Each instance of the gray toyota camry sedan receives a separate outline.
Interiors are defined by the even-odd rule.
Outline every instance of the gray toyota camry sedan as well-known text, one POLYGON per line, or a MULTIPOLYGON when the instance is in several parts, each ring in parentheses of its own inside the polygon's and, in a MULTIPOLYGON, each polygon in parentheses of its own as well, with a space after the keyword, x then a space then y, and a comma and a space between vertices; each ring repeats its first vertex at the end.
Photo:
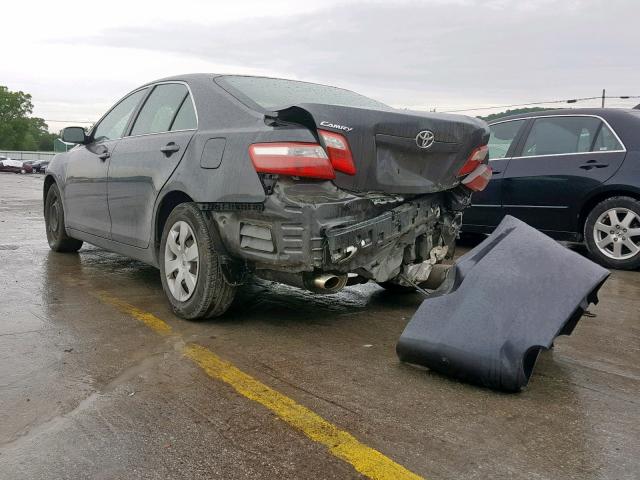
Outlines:
POLYGON ((164 291, 175 313, 185 319, 200 319, 223 314, 232 302, 236 288, 253 275, 321 293, 333 293, 351 284, 373 281, 391 290, 411 289, 426 282, 439 263, 453 255, 454 241, 472 192, 484 189, 492 174, 487 164, 488 127, 482 121, 464 116, 398 110, 348 90, 317 84, 273 78, 193 73, 151 82, 125 95, 87 132, 81 127, 65 128, 62 140, 77 144, 71 151, 57 155, 47 169, 43 192, 47 239, 51 248, 58 252, 77 252, 84 241, 159 267, 164 291))

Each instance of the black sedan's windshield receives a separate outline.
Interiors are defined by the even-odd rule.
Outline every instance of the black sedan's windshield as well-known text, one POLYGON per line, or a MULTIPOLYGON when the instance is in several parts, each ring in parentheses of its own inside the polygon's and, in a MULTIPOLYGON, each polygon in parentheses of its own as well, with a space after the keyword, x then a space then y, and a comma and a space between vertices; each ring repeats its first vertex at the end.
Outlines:
POLYGON ((272 110, 283 107, 304 103, 317 103, 375 109, 388 109, 389 107, 382 103, 351 91, 335 87, 305 82, 273 78, 260 77, 227 75, 216 78, 216 82, 222 87, 237 98, 245 103, 249 100, 265 110, 272 110))

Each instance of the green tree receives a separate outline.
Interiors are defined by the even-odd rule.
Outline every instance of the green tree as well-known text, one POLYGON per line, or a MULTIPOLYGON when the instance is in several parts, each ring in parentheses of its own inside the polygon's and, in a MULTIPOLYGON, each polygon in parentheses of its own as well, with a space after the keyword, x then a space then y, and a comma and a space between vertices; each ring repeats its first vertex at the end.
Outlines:
POLYGON ((42 150, 49 151, 53 150, 53 141, 57 136, 48 132, 48 127, 43 119, 29 116, 34 112, 30 94, 20 91, 13 92, 4 86, 0 86, 0 149, 11 150, 42 150))

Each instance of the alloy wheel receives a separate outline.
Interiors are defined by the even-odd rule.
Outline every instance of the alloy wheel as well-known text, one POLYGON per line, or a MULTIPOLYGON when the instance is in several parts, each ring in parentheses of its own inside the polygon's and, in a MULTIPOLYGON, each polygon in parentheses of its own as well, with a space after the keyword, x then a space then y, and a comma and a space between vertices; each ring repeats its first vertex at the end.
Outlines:
POLYGON ((600 252, 606 256, 616 260, 625 260, 633 257, 640 252, 640 216, 635 212, 627 208, 621 207, 617 207, 608 210, 600 215, 594 225, 593 234, 595 243, 600 252))
POLYGON ((49 208, 49 231, 55 234, 58 232, 59 220, 60 215, 59 212, 59 201, 57 197, 51 204, 49 208))
POLYGON ((178 221, 173 225, 168 233, 164 256, 164 268, 170 292, 176 300, 183 302, 189 299, 193 294, 197 284, 199 261, 199 255, 197 241, 192 229, 188 223, 184 221, 178 221))

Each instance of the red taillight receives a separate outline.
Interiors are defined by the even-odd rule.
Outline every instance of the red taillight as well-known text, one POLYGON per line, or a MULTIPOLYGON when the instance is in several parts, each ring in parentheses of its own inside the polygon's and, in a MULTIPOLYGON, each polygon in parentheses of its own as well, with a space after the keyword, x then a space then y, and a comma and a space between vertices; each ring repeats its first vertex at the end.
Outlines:
POLYGON ((488 154, 488 146, 484 145, 473 150, 469 157, 467 161, 463 166, 458 173, 458 176, 463 176, 468 174, 474 171, 479 165, 483 163, 486 158, 488 154))
POLYGON ((491 178, 492 174, 492 169, 487 165, 481 164, 462 181, 462 184, 474 191, 481 191, 485 189, 491 178))
POLYGON ((349 175, 355 175, 356 171, 351 152, 347 139, 342 135, 333 132, 322 130, 317 131, 324 142, 330 160, 332 165, 335 170, 349 175))
POLYGON ((257 172, 323 179, 335 179, 334 169, 325 151, 320 145, 313 143, 305 143, 287 142, 285 143, 266 143, 254 144, 249 147, 249 155, 257 172))

